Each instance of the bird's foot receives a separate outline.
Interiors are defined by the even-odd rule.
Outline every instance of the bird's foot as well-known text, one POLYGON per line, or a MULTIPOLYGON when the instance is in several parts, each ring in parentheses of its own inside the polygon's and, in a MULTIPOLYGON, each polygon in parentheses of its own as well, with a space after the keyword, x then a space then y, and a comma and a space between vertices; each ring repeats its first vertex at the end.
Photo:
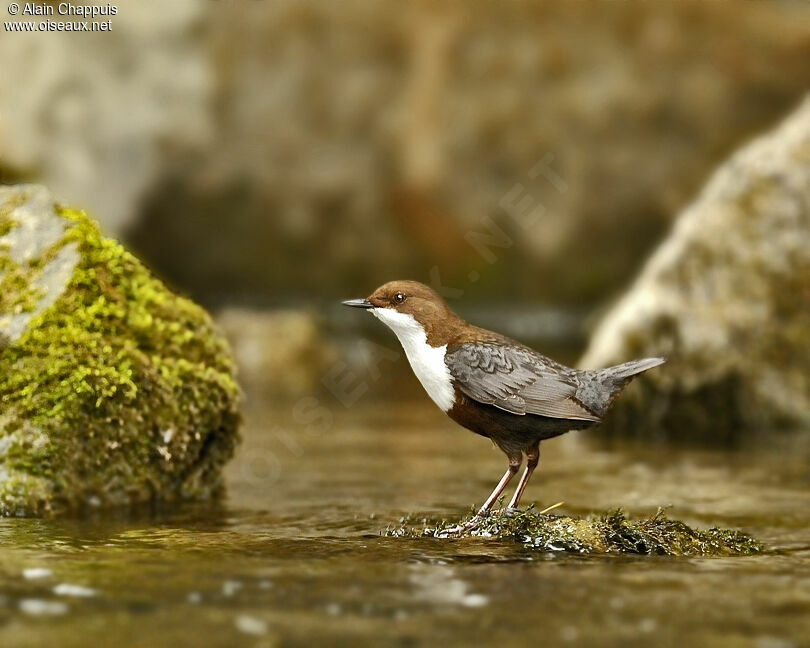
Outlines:
POLYGON ((489 513, 487 512, 479 512, 467 521, 461 524, 443 529, 440 531, 440 535, 444 537, 451 535, 459 535, 469 531, 478 527, 489 513))

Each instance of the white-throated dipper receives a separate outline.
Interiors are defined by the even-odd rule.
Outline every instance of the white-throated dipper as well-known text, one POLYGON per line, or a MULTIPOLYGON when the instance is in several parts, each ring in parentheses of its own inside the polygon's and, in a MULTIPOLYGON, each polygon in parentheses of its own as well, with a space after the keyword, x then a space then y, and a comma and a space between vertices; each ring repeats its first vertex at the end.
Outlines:
POLYGON ((381 286, 367 298, 344 301, 345 305, 368 310, 395 332, 406 354, 412 369, 432 400, 454 421, 477 434, 490 438, 508 457, 508 469, 478 512, 478 517, 487 514, 518 470, 525 453, 527 465, 507 508, 516 508, 539 459, 539 442, 576 429, 591 427, 599 422, 617 395, 633 377, 664 362, 663 358, 646 358, 599 370, 577 370, 560 364, 520 343, 499 334, 466 323, 448 308, 438 294, 428 287, 415 281, 392 281, 381 286))

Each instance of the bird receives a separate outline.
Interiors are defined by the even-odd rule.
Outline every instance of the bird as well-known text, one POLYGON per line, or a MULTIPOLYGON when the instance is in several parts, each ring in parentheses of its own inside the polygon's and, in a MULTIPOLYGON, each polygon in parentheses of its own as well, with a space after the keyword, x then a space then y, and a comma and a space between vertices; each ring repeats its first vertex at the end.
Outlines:
POLYGON ((619 393, 634 377, 665 362, 664 357, 649 357, 598 370, 579 370, 560 364, 523 344, 498 333, 469 324, 453 312, 433 289, 416 281, 398 280, 383 284, 366 298, 342 301, 345 306, 367 310, 392 330, 398 339, 416 376, 433 402, 456 423, 477 434, 489 438, 506 456, 509 465, 500 480, 472 519, 473 524, 488 515, 526 459, 526 467, 505 510, 515 510, 539 462, 541 442, 571 431, 593 427, 600 422, 619 393))

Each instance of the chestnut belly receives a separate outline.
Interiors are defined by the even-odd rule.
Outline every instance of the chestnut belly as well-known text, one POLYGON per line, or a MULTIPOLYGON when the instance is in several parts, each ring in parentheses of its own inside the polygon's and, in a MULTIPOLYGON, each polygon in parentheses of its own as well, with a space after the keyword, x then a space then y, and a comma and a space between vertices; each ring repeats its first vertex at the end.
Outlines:
POLYGON ((474 401, 457 391, 455 404, 447 413, 455 422, 475 433, 489 438, 505 452, 509 455, 521 452, 533 447, 540 441, 558 436, 572 430, 588 428, 596 424, 591 421, 553 418, 529 414, 525 415, 513 414, 499 408, 474 401))

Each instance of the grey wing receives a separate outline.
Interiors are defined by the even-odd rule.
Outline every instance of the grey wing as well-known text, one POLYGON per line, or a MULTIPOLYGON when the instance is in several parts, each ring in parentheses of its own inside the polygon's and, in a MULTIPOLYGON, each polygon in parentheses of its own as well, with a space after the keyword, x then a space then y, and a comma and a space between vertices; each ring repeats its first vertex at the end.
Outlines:
POLYGON ((468 397, 478 402, 491 405, 518 415, 532 414, 549 417, 590 421, 600 421, 599 417, 587 409, 575 398, 578 386, 573 370, 567 373, 561 371, 562 367, 544 358, 530 349, 489 343, 458 345, 446 354, 445 362, 458 388, 468 397))

